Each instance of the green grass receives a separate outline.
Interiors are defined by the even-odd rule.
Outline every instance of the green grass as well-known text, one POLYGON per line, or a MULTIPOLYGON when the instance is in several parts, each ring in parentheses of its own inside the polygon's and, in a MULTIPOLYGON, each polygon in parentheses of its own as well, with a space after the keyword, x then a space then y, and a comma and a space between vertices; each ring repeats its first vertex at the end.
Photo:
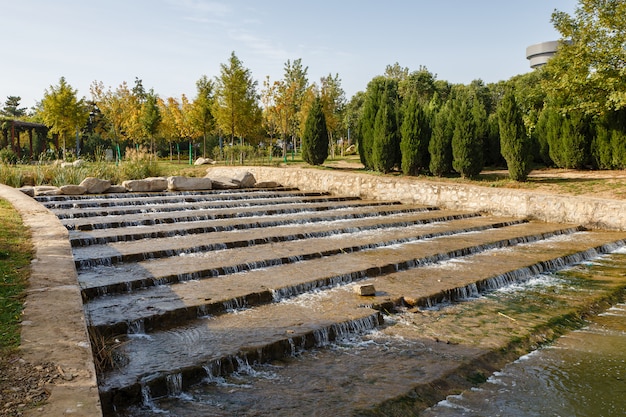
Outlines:
POLYGON ((23 225, 20 216, 7 201, 0 199, 0 354, 3 355, 18 347, 20 343, 20 325, 21 315, 29 271, 29 265, 32 258, 32 247, 30 242, 28 229, 23 225))

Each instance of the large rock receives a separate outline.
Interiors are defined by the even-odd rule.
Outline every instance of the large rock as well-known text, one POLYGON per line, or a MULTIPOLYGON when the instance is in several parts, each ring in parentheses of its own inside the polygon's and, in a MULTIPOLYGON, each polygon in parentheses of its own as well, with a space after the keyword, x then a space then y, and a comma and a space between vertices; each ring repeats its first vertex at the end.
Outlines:
MULTIPOLYGON (((240 188, 240 183, 234 182, 232 178, 223 176, 218 176, 216 177, 211 177, 210 179, 212 182, 212 187, 215 189, 236 189, 240 188)), ((209 177, 204 177, 207 178, 209 177)))
POLYGON ((215 161, 212 160, 207 158, 199 157, 193 164, 197 166, 207 164, 215 164, 215 161))
POLYGON ((256 182, 254 186, 256 188, 278 188, 283 186, 279 183, 274 181, 264 181, 262 182, 256 182))
POLYGON ((124 193, 128 190, 122 185, 111 185, 106 191, 106 193, 124 193))
POLYGON ((85 194, 87 190, 85 186, 79 185, 64 185, 59 188, 62 195, 81 195, 85 194))
POLYGON ((145 179, 137 180, 128 180, 123 182, 122 184, 128 191, 133 192, 152 192, 165 191, 168 187, 168 182, 166 178, 160 177, 150 177, 145 179))
POLYGON ((27 195, 31 197, 34 197, 35 195, 35 190, 34 186, 26 186, 19 188, 19 192, 20 191, 27 195))
POLYGON ((61 193, 60 189, 58 187, 54 186, 36 186, 35 189, 35 196, 53 196, 60 195, 61 193))
POLYGON ((112 183, 108 180, 104 180, 93 177, 87 177, 78 185, 85 187, 86 193, 91 194, 101 194, 106 192, 110 187, 112 183))
POLYGON ((238 171, 234 173, 232 181, 239 184, 240 188, 251 188, 255 186, 256 180, 254 176, 251 172, 245 171, 238 171))
POLYGON ((204 177, 204 178, 189 177, 179 176, 172 176, 167 178, 168 184, 168 189, 174 191, 185 191, 204 190, 208 190, 212 189, 212 180, 209 178, 204 177))

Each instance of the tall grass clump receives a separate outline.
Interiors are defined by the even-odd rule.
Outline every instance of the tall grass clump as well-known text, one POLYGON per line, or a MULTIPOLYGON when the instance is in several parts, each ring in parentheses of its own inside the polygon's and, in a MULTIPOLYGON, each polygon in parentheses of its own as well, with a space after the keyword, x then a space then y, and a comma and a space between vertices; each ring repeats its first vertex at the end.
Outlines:
POLYGON ((22 186, 22 172, 14 166, 5 164, 0 164, 0 183, 13 187, 17 188, 22 186))
POLYGON ((120 164, 122 180, 132 180, 158 176, 161 174, 158 165, 151 158, 151 156, 147 149, 143 147, 139 147, 137 148, 127 148, 125 154, 125 158, 120 164))

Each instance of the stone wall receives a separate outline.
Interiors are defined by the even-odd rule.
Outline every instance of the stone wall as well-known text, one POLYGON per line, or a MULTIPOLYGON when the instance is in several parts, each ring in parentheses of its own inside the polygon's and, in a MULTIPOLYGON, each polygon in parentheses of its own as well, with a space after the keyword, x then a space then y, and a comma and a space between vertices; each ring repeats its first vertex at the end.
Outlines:
POLYGON ((551 222, 580 224, 588 228, 626 230, 626 201, 548 194, 516 189, 495 188, 402 177, 387 177, 363 173, 353 173, 307 168, 285 168, 263 167, 229 168, 209 168, 212 173, 244 169, 253 173, 258 181, 275 181, 288 186, 294 186, 304 190, 328 191, 336 194, 358 196, 366 199, 389 200, 436 206, 443 208, 487 212, 499 215, 534 218, 551 222))

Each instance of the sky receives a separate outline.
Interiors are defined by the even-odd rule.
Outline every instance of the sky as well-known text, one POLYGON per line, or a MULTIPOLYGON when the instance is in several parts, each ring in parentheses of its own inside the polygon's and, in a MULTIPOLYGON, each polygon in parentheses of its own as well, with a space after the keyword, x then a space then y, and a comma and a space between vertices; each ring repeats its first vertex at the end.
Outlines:
POLYGON ((321 0, 314 1, 282 0, 99 0, 0 0, 0 105, 10 96, 21 96, 21 107, 33 107, 63 76, 80 98, 91 99, 90 86, 97 80, 113 90, 123 82, 133 85, 136 78, 162 98, 186 96, 191 99, 196 95, 196 81, 203 76, 214 78, 220 76, 220 66, 227 63, 233 52, 250 72, 260 92, 267 77, 272 81, 283 79, 286 62, 300 59, 311 83, 319 83, 321 77, 338 75, 348 101, 357 91, 364 91, 371 79, 384 73, 386 67, 397 63, 413 72, 424 66, 440 80, 466 84, 478 78, 489 84, 531 71, 524 53, 527 46, 561 37, 550 21, 554 9, 573 14, 578 3, 574 0, 321 0))

